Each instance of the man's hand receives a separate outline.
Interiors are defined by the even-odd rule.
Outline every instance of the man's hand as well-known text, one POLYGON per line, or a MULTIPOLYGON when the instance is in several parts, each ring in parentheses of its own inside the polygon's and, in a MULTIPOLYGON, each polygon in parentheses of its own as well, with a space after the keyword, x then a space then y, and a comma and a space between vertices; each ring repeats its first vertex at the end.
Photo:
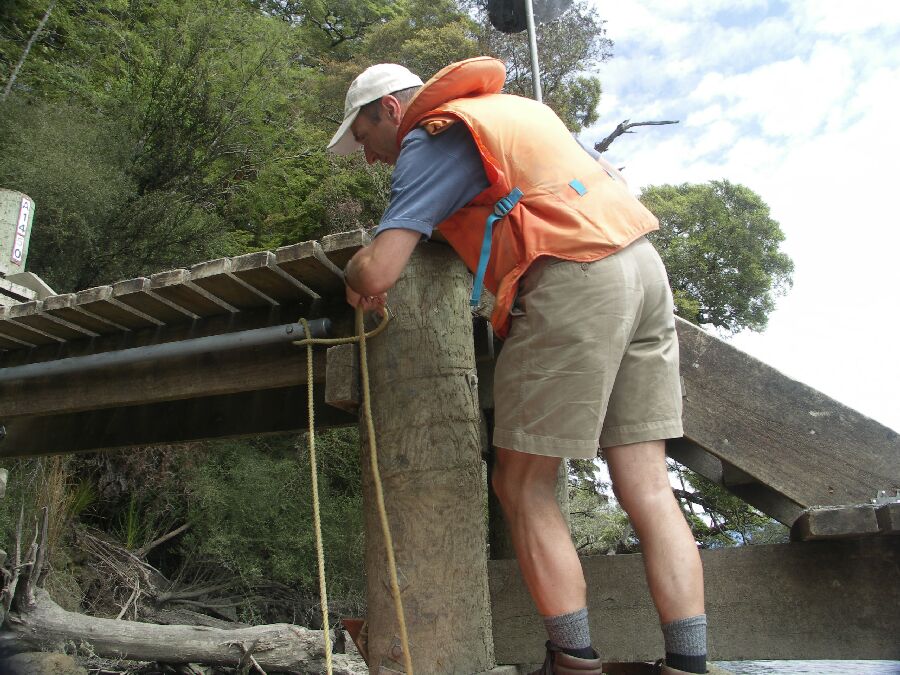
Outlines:
POLYGON ((397 282, 414 248, 421 238, 421 234, 415 231, 403 229, 390 229, 378 235, 370 245, 358 251, 347 264, 344 271, 346 284, 348 288, 347 298, 351 305, 357 306, 358 302, 351 298, 351 290, 357 297, 374 298, 381 296, 397 282))
POLYGON ((372 296, 362 296, 347 285, 346 290, 346 297, 348 304, 355 308, 359 307, 365 311, 370 311, 374 310, 380 312, 385 307, 387 294, 383 293, 372 296))

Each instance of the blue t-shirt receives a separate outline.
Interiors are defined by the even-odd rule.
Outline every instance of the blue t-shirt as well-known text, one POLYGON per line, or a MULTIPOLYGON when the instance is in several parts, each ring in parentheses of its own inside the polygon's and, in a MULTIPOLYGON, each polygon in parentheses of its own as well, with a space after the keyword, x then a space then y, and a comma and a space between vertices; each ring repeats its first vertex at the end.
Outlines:
POLYGON ((420 127, 413 130, 403 139, 400 152, 392 175, 390 203, 381 220, 375 234, 394 228, 414 230, 429 238, 434 228, 490 186, 475 143, 465 124, 456 123, 442 133, 432 136, 420 127))
MULTIPOLYGON (((415 230, 428 239, 437 225, 467 204, 489 186, 480 155, 471 134, 465 124, 459 122, 434 137, 419 127, 408 133, 402 142, 401 149, 392 175, 390 202, 375 233, 394 228, 415 230)), ((601 155, 576 138, 583 149, 596 160, 601 155)))

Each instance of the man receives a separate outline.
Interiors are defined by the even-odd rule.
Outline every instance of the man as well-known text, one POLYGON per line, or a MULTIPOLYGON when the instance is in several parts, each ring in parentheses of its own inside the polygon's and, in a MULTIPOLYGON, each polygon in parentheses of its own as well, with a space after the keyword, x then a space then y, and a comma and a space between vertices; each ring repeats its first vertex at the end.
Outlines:
POLYGON ((366 69, 348 88, 344 120, 328 147, 341 155, 362 147, 368 161, 393 165, 391 199, 372 244, 356 254, 346 267, 347 302, 367 310, 381 307, 417 243, 437 228, 476 275, 473 301, 484 283, 496 296, 493 329, 506 342, 496 365, 493 487, 503 507, 522 574, 548 631, 547 658, 540 673, 566 672, 601 673, 601 659, 590 644, 584 575, 554 494, 558 468, 563 457, 593 458, 602 447, 616 494, 641 540, 649 585, 662 625, 667 651, 660 673, 707 672, 702 569, 697 547, 669 485, 665 459, 665 438, 682 436, 680 380, 671 293, 661 260, 643 235, 659 227, 655 218, 631 195, 616 176, 589 157, 546 105, 500 93, 506 73, 503 64, 484 56, 450 65, 425 84, 404 67, 386 63, 366 69))

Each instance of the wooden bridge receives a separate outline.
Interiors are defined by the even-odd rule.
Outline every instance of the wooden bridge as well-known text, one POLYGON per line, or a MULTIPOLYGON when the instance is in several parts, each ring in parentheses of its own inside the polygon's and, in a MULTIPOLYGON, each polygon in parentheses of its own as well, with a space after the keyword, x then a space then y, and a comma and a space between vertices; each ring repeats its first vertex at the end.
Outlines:
MULTIPOLYGON (((298 317, 329 319, 333 334, 352 334, 352 312, 345 302, 341 268, 369 239, 359 230, 265 252, 218 260, 87 290, 0 307, 0 422, 4 428, 0 457, 17 457, 303 430, 306 426, 306 352, 291 345, 299 336, 298 317)), ((679 322, 686 437, 669 445, 669 455, 791 528, 792 543, 703 551, 712 659, 900 659, 900 503, 872 503, 879 491, 893 496, 900 487, 900 435, 684 322, 679 322)), ((369 343, 374 417, 413 653, 420 672, 483 672, 500 665, 540 662, 545 633, 512 560, 486 560, 483 411, 491 409, 495 344, 484 321, 472 318, 468 305, 469 275, 447 246, 421 244, 388 300, 396 315, 385 334, 369 343)), ((606 659, 627 661, 657 658, 663 650, 639 555, 584 558, 595 639, 606 659)), ((398 671, 393 612, 385 575, 380 531, 372 507, 372 480, 364 470, 371 663, 398 671)), ((353 347, 317 351, 314 386, 317 427, 357 424, 353 347)))

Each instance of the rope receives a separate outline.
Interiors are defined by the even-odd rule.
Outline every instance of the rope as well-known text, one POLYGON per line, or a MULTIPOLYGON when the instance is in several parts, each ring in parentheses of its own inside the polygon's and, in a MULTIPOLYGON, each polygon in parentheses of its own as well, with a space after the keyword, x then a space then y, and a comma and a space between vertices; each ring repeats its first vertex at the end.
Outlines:
POLYGON ((367 333, 364 328, 362 308, 356 308, 355 321, 357 335, 353 337, 328 339, 312 337, 307 321, 301 318, 299 322, 303 325, 306 337, 292 344, 307 347, 308 417, 309 421, 308 445, 310 454, 313 500, 313 511, 318 564, 320 599, 325 639, 326 667, 328 675, 332 675, 332 659, 327 607, 327 592, 324 568, 324 555, 322 541, 314 434, 313 371, 312 345, 337 345, 358 342, 359 346, 363 407, 370 447, 370 462, 377 504, 389 567, 391 591, 400 632, 406 675, 414 675, 410 654, 407 630, 398 580, 392 540, 384 502, 382 483, 378 463, 376 438, 372 418, 366 344, 366 340, 380 334, 386 327, 390 319, 390 312, 385 308, 383 319, 375 329, 367 333))

